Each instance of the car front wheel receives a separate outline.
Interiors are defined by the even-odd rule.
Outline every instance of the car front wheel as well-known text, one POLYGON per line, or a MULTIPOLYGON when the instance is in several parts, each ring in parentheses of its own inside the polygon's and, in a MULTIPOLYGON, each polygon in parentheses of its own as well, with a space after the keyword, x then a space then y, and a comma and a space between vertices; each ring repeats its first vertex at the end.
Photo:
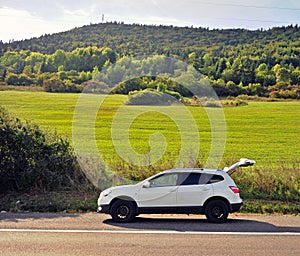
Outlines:
POLYGON ((115 202, 114 202, 111 208, 111 215, 114 221, 119 222, 128 222, 132 221, 135 217, 136 214, 135 207, 134 203, 130 201, 123 200, 119 200, 115 202))
POLYGON ((206 207, 205 210, 205 214, 208 221, 214 223, 222 223, 226 221, 229 213, 228 207, 226 203, 224 201, 220 200, 214 200, 210 202, 209 202, 206 207))

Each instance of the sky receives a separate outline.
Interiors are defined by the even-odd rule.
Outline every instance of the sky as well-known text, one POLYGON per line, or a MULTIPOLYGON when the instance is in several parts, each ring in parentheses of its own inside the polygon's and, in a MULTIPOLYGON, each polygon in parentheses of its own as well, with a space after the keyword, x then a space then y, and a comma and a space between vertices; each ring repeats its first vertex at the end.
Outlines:
POLYGON ((115 21, 130 24, 134 23, 139 24, 184 26, 203 27, 212 29, 217 28, 243 28, 252 30, 261 29, 266 29, 278 26, 300 24, 300 0, 238 0, 144 0, 128 0, 124 1, 118 0, 52 0, 0 0, 0 40, 7 43, 11 40, 21 40, 64 31, 92 23, 108 22, 115 21))

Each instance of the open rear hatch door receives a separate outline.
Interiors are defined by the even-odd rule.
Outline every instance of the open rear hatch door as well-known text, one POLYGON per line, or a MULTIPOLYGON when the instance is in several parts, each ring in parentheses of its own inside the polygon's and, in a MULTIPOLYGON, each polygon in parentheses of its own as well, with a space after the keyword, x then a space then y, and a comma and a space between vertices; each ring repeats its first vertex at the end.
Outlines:
POLYGON ((241 158, 239 161, 228 167, 226 167, 222 170, 228 173, 229 175, 233 173, 236 169, 236 168, 241 167, 246 167, 251 166, 255 164, 255 162, 256 161, 245 158, 241 158))

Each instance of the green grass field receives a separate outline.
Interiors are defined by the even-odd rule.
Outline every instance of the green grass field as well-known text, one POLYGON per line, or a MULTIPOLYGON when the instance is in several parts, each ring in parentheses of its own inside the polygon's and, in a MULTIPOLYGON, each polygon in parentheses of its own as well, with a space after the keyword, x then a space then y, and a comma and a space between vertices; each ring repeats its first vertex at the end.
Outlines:
MULTIPOLYGON (((274 167, 283 165, 292 166, 299 162, 300 148, 300 102, 249 102, 249 106, 224 108, 226 123, 226 140, 225 153, 223 157, 223 164, 242 157, 254 158, 257 162, 257 167, 270 165, 274 167)), ((72 138, 72 121, 79 94, 53 94, 41 92, 30 92, 0 91, 0 103, 19 118, 30 120, 37 123, 46 129, 55 130, 59 133, 72 138)), ((153 132, 160 132, 166 137, 167 145, 165 156, 177 158, 180 147, 180 132, 175 122, 160 109, 155 112, 144 113, 133 120, 129 132, 130 142, 134 150, 142 154, 149 152, 149 138, 153 132)), ((95 122, 97 143, 100 151, 104 158, 111 162, 118 159, 113 146, 111 135, 111 125, 115 114, 125 100, 126 96, 115 95, 108 97, 102 105, 95 122)), ((211 129, 208 116, 202 107, 189 107, 194 119, 198 125, 200 141, 200 161, 204 163, 209 152, 211 141, 211 129)), ((177 111, 176 107, 166 107, 171 108, 173 112, 177 111)), ((93 96, 91 102, 97 97, 104 96, 93 96)), ((89 148, 88 142, 82 142, 89 148)), ((193 150, 193 144, 190 149, 193 150)))
MULTIPOLYGON (((95 128, 95 133, 97 152, 113 170, 129 178, 142 179, 162 169, 170 168, 177 160, 181 147, 181 135, 189 141, 185 156, 184 165, 189 165, 194 159, 189 159, 191 153, 196 150, 199 135, 200 151, 197 166, 204 166, 211 148, 211 116, 201 107, 187 107, 197 127, 197 137, 189 127, 190 121, 180 110, 179 106, 155 107, 135 117, 132 116, 144 107, 123 106, 128 97, 121 95, 108 96, 103 102, 99 111, 93 112, 99 102, 105 98, 101 95, 86 95, 85 109, 77 122, 82 129, 83 133, 76 137, 85 153, 91 153, 93 148, 88 127, 95 128), (160 160, 153 165, 135 169, 132 165, 127 165, 122 162, 114 147, 116 145, 125 151, 128 146, 122 132, 122 122, 131 120, 130 128, 128 132, 129 144, 136 153, 146 154, 150 151, 149 138, 156 132, 162 133, 164 137, 158 137, 155 146, 163 150, 165 145, 165 152, 160 160), (96 120, 93 124, 92 115, 96 115, 96 120), (119 115, 120 109, 125 111, 119 115), (182 123, 188 124, 182 128, 182 123)), ((224 111, 226 123, 226 142, 223 156, 219 168, 223 167, 242 157, 246 157, 256 160, 257 164, 253 167, 234 173, 234 178, 241 189, 243 198, 246 199, 245 211, 252 212, 270 212, 293 213, 299 214, 300 188, 300 101, 292 102, 249 102, 248 106, 236 107, 228 107, 221 109, 208 109, 209 113, 215 117, 220 115, 220 111, 224 111)), ((0 91, 0 104, 17 117, 35 122, 47 130, 55 130, 60 134, 67 136, 72 140, 72 128, 75 109, 81 94, 55 94, 40 92, 0 91)), ((155 154, 150 155, 148 161, 159 159, 155 154)), ((146 165, 149 163, 143 159, 137 163, 146 165)), ((222 131, 217 131, 217 137, 223 135, 222 131)), ((126 160, 132 160, 129 156, 126 160)))

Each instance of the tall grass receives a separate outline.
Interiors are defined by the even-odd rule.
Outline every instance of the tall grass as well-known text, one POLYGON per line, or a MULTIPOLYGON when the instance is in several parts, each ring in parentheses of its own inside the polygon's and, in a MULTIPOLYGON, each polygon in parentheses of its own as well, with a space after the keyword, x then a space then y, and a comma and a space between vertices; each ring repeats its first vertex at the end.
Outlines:
POLYGON ((274 168, 266 166, 266 167, 260 169, 256 168, 252 168, 249 170, 245 170, 236 172, 232 175, 237 184, 238 183, 241 188, 241 192, 243 197, 247 199, 252 199, 277 200, 289 202, 300 201, 300 165, 295 165, 292 167, 283 164, 279 167, 274 168))

